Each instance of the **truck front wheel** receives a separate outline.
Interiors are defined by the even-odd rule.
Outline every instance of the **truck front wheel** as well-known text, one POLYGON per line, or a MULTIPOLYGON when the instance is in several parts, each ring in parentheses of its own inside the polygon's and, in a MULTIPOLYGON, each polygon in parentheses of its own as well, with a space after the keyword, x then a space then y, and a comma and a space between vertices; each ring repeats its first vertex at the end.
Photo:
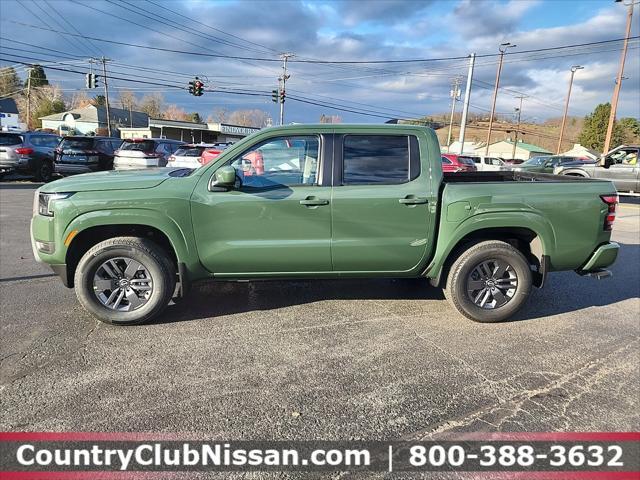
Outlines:
POLYGON ((463 315, 475 321, 487 323, 508 320, 522 307, 530 294, 532 283, 532 273, 528 262, 521 252, 508 243, 500 241, 483 241, 472 246, 461 254, 451 267, 446 286, 446 296, 455 308, 463 315))
POLYGON ((85 309, 101 321, 111 324, 124 325, 140 324, 160 314, 170 301, 175 289, 175 268, 173 262, 162 247, 147 239, 135 237, 116 237, 99 243, 87 251, 78 264, 75 274, 75 288, 78 299, 85 309))

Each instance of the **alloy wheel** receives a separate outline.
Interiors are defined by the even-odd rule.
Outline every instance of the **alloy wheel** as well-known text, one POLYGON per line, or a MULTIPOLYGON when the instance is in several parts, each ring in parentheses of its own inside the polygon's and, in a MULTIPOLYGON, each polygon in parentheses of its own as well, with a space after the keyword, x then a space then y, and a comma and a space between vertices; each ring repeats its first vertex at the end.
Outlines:
POLYGON ((475 305, 484 309, 494 309, 499 308, 507 304, 514 297, 518 284, 518 280, 516 272, 510 264, 503 260, 499 259, 490 259, 480 263, 473 268, 468 276, 467 283, 467 289, 468 295, 475 305))
POLYGON ((128 312, 139 309, 147 303, 153 291, 153 280, 147 268, 141 263, 136 260, 125 257, 116 257, 103 262, 95 272, 93 282, 93 289, 96 296, 102 305, 112 310, 128 312))

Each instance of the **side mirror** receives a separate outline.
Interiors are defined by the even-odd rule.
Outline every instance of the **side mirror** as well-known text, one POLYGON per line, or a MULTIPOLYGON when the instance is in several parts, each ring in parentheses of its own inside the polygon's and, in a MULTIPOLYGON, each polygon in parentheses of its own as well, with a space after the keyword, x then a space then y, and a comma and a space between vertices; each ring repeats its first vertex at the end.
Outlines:
POLYGON ((211 187, 234 188, 236 181, 236 171, 234 167, 229 165, 219 168, 214 174, 211 183, 211 187))
POLYGON ((609 168, 612 164, 612 158, 610 157, 603 157, 601 161, 601 164, 603 168, 609 168))

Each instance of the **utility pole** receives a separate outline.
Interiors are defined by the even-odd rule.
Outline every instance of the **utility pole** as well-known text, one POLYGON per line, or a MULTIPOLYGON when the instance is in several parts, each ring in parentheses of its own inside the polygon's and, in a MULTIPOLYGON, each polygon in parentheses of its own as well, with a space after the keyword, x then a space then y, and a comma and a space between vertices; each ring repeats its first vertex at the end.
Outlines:
POLYGON ((504 55, 508 48, 513 48, 517 46, 508 42, 500 45, 499 50, 500 54, 498 67, 496 77, 494 91, 493 95, 491 112, 489 120, 487 139, 485 150, 485 156, 488 156, 489 148, 491 137, 492 130, 493 120, 495 114, 495 110, 500 78, 501 73, 503 64, 504 55))
POLYGON ((103 80, 105 95, 105 101, 107 121, 108 136, 111 137, 112 135, 111 122, 109 102, 108 89, 107 75, 106 66, 106 62, 111 60, 102 56, 100 60, 102 64, 103 68, 103 80))
POLYGON ((569 101, 570 99, 575 72, 580 69, 584 69, 584 67, 579 65, 575 65, 571 67, 571 73, 568 92, 566 99, 563 117, 562 119, 560 132, 558 144, 556 154, 560 154, 562 147, 562 143, 566 122, 568 111, 569 101))
POLYGON ((295 55, 291 53, 283 53, 280 57, 283 61, 283 73, 281 77, 279 77, 279 88, 280 110, 280 125, 284 125, 284 109, 285 93, 286 81, 291 77, 287 73, 287 60, 295 55))
POLYGON ((464 144, 468 111, 470 99, 473 75, 475 63, 476 54, 472 53, 470 56, 469 66, 463 107, 459 137, 460 149, 459 153, 462 154, 464 149, 464 144))
POLYGON ((449 147, 451 143, 452 131, 456 103, 460 97, 460 81, 461 81, 459 77, 454 77, 452 84, 452 88, 450 92, 450 96, 452 100, 452 104, 450 120, 447 142, 447 151, 449 151, 449 147))
POLYGON ((31 117, 31 74, 32 70, 30 67, 28 71, 27 88, 27 130, 30 131, 32 126, 31 117))
MULTIPOLYGON (((629 37, 631 30, 633 11, 634 4, 639 2, 636 0, 624 4, 628 6, 627 19, 625 36, 617 78, 612 98, 610 115, 604 146, 603 154, 606 154, 609 150, 617 111, 617 107, 624 69, 629 37)), ((620 0, 616 0, 618 3, 620 0)))
POLYGON ((515 109, 517 113, 517 126, 515 132, 515 140, 513 146, 511 158, 515 158, 515 153, 517 145, 520 125, 521 123, 521 113, 522 109, 523 99, 527 97, 524 96, 523 96, 516 97, 520 99, 520 103, 519 107, 515 108, 515 109))

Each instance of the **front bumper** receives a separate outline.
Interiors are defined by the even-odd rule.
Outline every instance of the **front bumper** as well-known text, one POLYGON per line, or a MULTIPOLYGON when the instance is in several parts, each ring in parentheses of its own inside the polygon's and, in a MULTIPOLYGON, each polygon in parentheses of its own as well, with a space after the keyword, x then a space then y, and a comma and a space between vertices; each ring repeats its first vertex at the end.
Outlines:
POLYGON ((591 272, 599 270, 609 266, 613 264, 617 258, 620 247, 618 243, 614 242, 608 242, 598 247, 592 254, 580 271, 585 272, 591 272))

